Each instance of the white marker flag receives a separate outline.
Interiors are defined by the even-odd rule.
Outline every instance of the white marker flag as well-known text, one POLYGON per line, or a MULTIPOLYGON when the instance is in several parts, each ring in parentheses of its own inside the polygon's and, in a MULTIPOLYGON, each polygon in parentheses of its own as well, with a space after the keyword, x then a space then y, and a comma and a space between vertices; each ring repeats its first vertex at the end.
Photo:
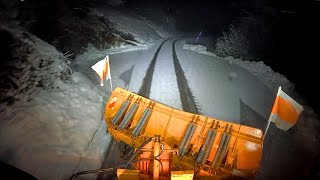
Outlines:
POLYGON ((100 85, 103 86, 104 86, 104 82, 103 84, 104 79, 106 79, 106 81, 110 79, 111 92, 112 90, 112 86, 110 70, 109 57, 109 55, 107 55, 104 59, 99 61, 94 65, 91 68, 99 75, 100 79, 100 85))
POLYGON ((270 122, 274 122, 276 126, 280 129, 287 131, 289 129, 294 125, 295 125, 299 117, 299 116, 303 110, 303 106, 302 106, 283 91, 282 90, 279 86, 277 95, 270 115, 267 127, 265 131, 265 135, 268 130, 270 123, 270 122))

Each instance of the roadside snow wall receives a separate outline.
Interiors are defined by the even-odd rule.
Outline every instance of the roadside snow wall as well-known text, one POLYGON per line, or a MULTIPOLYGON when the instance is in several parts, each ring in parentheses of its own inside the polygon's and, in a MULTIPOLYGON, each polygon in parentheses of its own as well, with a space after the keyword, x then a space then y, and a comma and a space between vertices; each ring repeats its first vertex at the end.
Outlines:
MULTIPOLYGON (((80 73, 71 73, 69 60, 52 46, 15 25, 11 27, 0 25, 0 45, 5 51, 1 54, 0 75, 0 161, 10 164, 29 173, 39 179, 67 179, 74 173, 84 170, 99 169, 104 159, 107 145, 111 140, 111 136, 106 134, 106 127, 102 117, 105 103, 101 95, 101 89, 85 75, 80 73)), ((83 176, 90 180, 96 178, 91 176, 83 176)))

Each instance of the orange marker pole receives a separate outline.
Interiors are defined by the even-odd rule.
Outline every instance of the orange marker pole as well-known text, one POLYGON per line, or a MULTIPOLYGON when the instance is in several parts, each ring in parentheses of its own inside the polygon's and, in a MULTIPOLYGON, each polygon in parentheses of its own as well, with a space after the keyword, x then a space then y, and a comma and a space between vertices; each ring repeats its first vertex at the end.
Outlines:
MULTIPOLYGON (((271 121, 271 117, 273 110, 274 112, 275 104, 274 106, 273 104, 273 107, 269 117, 267 126, 264 133, 263 139, 263 141, 268 131, 271 121)), ((276 98, 275 99, 275 100, 274 105, 276 102, 277 103, 279 93, 281 90, 281 86, 279 86, 276 98)))
MULTIPOLYGON (((157 156, 159 156, 161 150, 160 147, 160 137, 159 135, 155 135, 154 148, 154 154, 155 158, 157 156)), ((159 176, 160 172, 160 162, 156 160, 154 160, 153 174, 153 178, 154 180, 158 180, 160 175, 159 176)))

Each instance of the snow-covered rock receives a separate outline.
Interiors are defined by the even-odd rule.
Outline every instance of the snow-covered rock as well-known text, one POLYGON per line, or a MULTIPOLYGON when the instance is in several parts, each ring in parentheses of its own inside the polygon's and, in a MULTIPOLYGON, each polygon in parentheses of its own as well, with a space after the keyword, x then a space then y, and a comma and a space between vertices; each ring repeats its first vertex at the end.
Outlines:
POLYGON ((7 52, 3 52, 0 75, 0 151, 0 161, 10 164, 27 172, 40 179, 66 179, 76 172, 89 169, 99 169, 104 160, 107 144, 112 138, 105 133, 106 126, 102 118, 105 101, 102 96, 99 88, 87 76, 80 73, 71 74, 70 61, 66 56, 58 51, 54 47, 15 25, 0 25, 1 47, 10 47, 7 52))
POLYGON ((207 49, 205 46, 197 44, 198 45, 184 44, 183 47, 183 49, 186 49, 198 52, 199 51, 206 51, 207 49))
POLYGON ((69 59, 60 52, 56 50, 56 48, 45 42, 33 35, 18 27, 13 25, 9 26, 1 25, 0 28, 2 35, 6 34, 10 40, 5 42, 3 41, 0 43, 6 43, 11 49, 7 52, 2 52, 7 54, 6 56, 8 62, 1 64, 0 71, 0 112, 4 109, 6 104, 13 104, 16 100, 23 101, 30 100, 31 97, 42 89, 49 89, 55 86, 55 80, 58 79, 65 80, 69 78, 71 72, 69 59))

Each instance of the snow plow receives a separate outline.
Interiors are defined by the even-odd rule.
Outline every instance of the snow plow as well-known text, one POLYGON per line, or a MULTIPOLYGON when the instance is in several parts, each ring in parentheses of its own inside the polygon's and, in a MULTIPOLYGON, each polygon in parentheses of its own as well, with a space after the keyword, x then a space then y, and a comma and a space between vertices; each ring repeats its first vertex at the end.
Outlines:
POLYGON ((220 179, 238 178, 253 179, 259 168, 262 155, 263 141, 263 132, 259 129, 212 118, 175 109, 141 96, 117 87, 112 93, 105 108, 104 117, 107 124, 107 130, 117 141, 121 141, 130 146, 135 150, 133 154, 125 166, 117 169, 117 175, 119 180, 126 179, 220 179))

